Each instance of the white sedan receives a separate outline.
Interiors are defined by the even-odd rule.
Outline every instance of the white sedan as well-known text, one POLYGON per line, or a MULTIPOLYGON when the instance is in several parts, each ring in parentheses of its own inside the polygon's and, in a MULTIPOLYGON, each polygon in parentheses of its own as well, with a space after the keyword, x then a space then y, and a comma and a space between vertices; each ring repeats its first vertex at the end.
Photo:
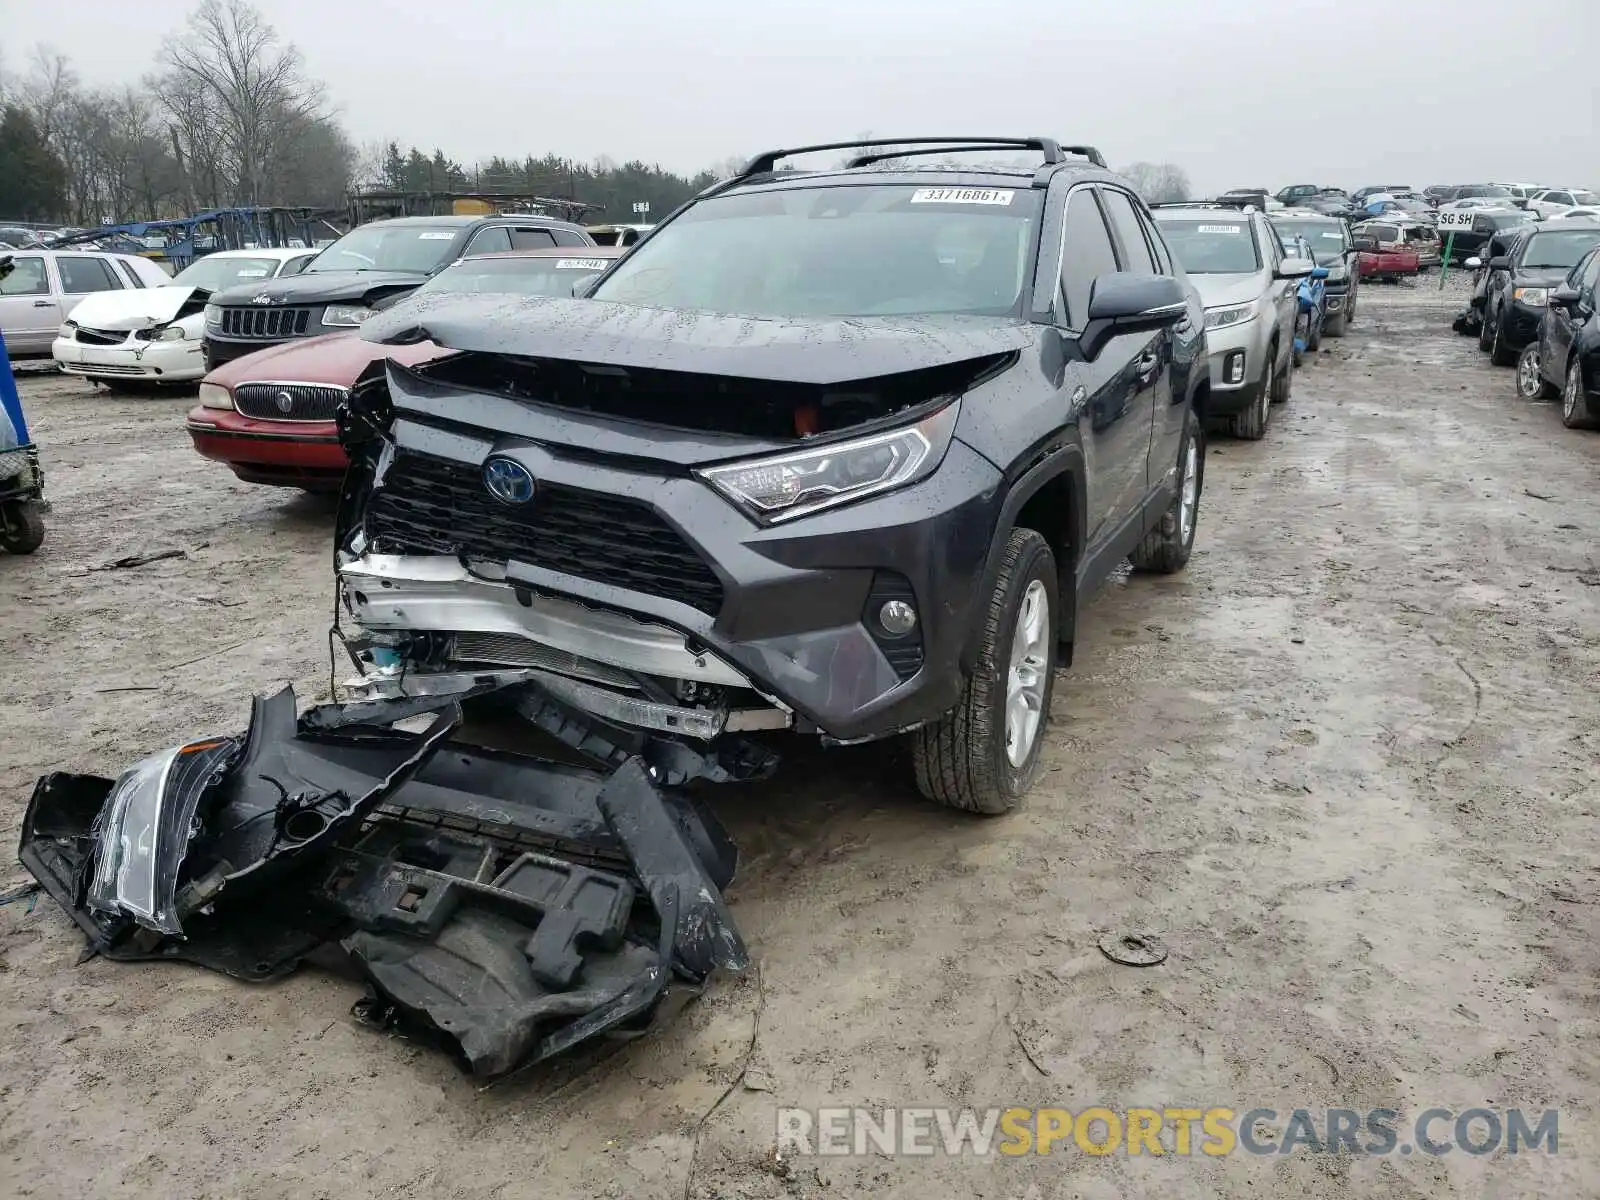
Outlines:
POLYGON ((162 285, 149 288, 99 292, 84 297, 68 312, 50 351, 63 371, 111 385, 127 382, 162 383, 194 382, 205 374, 203 347, 204 305, 213 291, 299 272, 317 254, 316 250, 265 248, 216 252, 202 257, 162 285))
POLYGON ((1593 192, 1582 189, 1547 189, 1535 193, 1527 202, 1527 209, 1538 214, 1542 220, 1565 215, 1566 210, 1576 206, 1592 207, 1600 204, 1600 197, 1593 192))

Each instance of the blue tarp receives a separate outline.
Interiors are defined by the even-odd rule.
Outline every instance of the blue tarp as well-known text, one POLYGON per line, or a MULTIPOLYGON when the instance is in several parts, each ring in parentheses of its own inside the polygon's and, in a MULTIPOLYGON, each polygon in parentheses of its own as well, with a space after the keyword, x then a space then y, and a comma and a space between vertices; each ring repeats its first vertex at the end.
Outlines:
POLYGON ((3 335, 0 335, 0 450, 13 449, 30 441, 10 361, 5 349, 3 335))

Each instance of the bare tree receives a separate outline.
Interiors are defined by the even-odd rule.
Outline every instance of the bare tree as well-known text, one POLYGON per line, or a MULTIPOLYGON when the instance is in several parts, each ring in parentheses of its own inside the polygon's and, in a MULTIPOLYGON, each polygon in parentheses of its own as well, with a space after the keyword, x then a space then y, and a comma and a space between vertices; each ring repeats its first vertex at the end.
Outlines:
POLYGON ((1130 180, 1148 203, 1165 203, 1186 201, 1190 198, 1190 186, 1186 173, 1175 164, 1138 162, 1122 169, 1120 173, 1130 180))
POLYGON ((327 115, 322 86, 306 77, 300 55, 293 45, 282 43, 274 29, 247 0, 203 0, 189 18, 186 31, 164 43, 161 58, 167 70, 160 83, 161 98, 177 128, 188 124, 191 135, 208 124, 219 139, 213 146, 187 138, 184 148, 192 174, 196 160, 209 158, 212 180, 225 185, 235 203, 260 204, 269 199, 269 170, 307 126, 322 121, 327 115))

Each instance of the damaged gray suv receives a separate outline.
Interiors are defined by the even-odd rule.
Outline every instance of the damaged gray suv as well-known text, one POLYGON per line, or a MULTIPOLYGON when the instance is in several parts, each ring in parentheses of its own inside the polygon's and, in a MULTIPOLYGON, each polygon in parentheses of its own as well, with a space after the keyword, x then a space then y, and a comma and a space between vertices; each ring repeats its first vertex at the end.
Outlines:
POLYGON ((908 734, 918 788, 936 802, 985 814, 1009 810, 1036 779, 1056 668, 1070 662, 1081 603, 1123 561, 1164 573, 1184 567, 1195 537, 1209 390, 1203 308, 1136 192, 1091 149, 1043 139, 923 139, 807 147, 764 154, 663 221, 579 299, 417 297, 366 323, 362 337, 393 345, 427 339, 453 352, 414 369, 390 362, 355 387, 340 423, 352 460, 337 532, 340 634, 360 673, 351 694, 369 701, 494 689, 539 726, 588 747, 675 746, 715 762, 712 777, 735 777, 766 762, 763 731, 796 730, 840 745, 908 734), (919 167, 929 156, 1039 152, 1036 168, 919 167), (852 151, 844 166, 809 172, 786 164, 800 153, 852 151))

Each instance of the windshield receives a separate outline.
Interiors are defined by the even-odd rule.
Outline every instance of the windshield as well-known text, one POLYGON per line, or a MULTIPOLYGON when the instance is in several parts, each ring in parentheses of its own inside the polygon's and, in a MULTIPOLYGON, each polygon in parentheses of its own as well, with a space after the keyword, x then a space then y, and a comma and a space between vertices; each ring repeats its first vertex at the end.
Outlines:
POLYGON ((1593 192, 1579 190, 1572 193, 1575 204, 1580 205, 1593 205, 1600 201, 1600 196, 1593 192))
POLYGON ((1196 274, 1251 273, 1261 268, 1254 240, 1247 222, 1222 222, 1160 218, 1159 223, 1165 240, 1187 273, 1196 274))
POLYGON ((1523 252, 1521 266, 1526 269, 1570 268, 1600 241, 1600 230, 1538 232, 1530 238, 1523 252))
POLYGON ((1316 263, 1323 265, 1340 261, 1347 246, 1342 226, 1335 221, 1280 219, 1273 222, 1276 228, 1286 237, 1298 235, 1309 244, 1316 263))
POLYGON ((1512 194, 1507 188, 1491 185, 1487 186, 1474 185, 1460 188, 1456 198, 1475 198, 1479 197, 1510 198, 1512 194))
POLYGON ((1488 222, 1491 228, 1508 228, 1524 224, 1531 223, 1532 219, 1524 213, 1517 212, 1515 213, 1482 213, 1476 218, 1476 222, 1488 222))
POLYGON ((867 185, 784 189, 722 197, 700 202, 640 244, 593 293, 596 299, 658 307, 762 316, 829 317, 958 313, 1004 315, 1018 312, 1030 267, 1041 193, 1030 188, 867 185))
POLYGON ((274 277, 281 265, 279 260, 271 258, 227 257, 208 257, 198 260, 173 277, 165 286, 187 286, 213 292, 274 277))
POLYGON ((398 226, 368 226, 354 230, 331 245, 309 264, 303 274, 357 270, 399 271, 426 274, 447 257, 459 231, 456 227, 398 226))
POLYGON ((574 285, 595 277, 610 264, 610 260, 601 258, 508 256, 501 258, 467 259, 448 266, 415 291, 413 295, 441 293, 492 293, 552 297, 572 297, 574 285))

